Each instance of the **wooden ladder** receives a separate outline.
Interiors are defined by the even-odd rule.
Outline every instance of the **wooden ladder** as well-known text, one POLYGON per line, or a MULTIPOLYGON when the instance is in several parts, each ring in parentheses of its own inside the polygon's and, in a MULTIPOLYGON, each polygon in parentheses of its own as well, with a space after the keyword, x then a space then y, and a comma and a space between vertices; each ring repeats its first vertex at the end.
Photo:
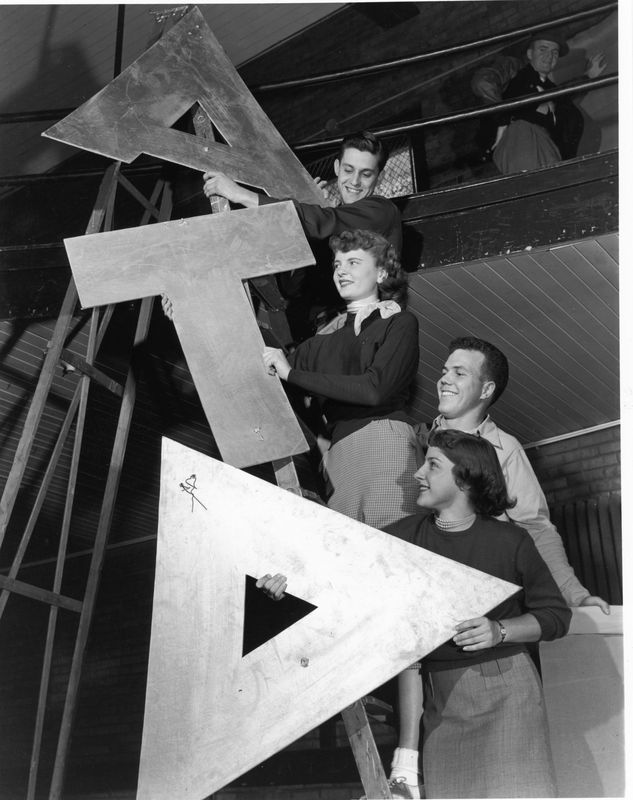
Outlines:
MULTIPOLYGON (((61 364, 70 362, 81 375, 65 416, 28 520, 12 560, 8 575, 0 577, 0 617, 4 611, 10 592, 46 603, 50 606, 26 796, 27 800, 34 800, 41 753, 46 705, 50 680, 58 609, 65 609, 80 614, 58 739, 49 798, 59 800, 62 795, 64 773, 73 721, 78 699, 83 662, 111 525, 136 395, 136 379, 130 365, 124 386, 119 385, 94 367, 94 360, 113 314, 114 305, 91 311, 87 350, 84 360, 64 351, 64 346, 74 315, 78 299, 74 282, 71 278, 47 351, 0 502, 0 547, 6 533, 56 371, 61 364), (83 600, 63 596, 61 590, 91 380, 96 380, 121 398, 118 421, 83 600), (17 576, 63 449, 76 419, 70 471, 52 589, 48 590, 17 580, 17 576)), ((164 180, 158 180, 148 201, 120 172, 120 164, 116 163, 107 168, 85 234, 111 229, 117 185, 123 186, 145 207, 141 224, 147 224, 152 217, 159 221, 168 220, 171 214, 171 192, 164 180)), ((141 302, 134 340, 135 346, 144 341, 149 329, 153 298, 146 298, 141 302)))

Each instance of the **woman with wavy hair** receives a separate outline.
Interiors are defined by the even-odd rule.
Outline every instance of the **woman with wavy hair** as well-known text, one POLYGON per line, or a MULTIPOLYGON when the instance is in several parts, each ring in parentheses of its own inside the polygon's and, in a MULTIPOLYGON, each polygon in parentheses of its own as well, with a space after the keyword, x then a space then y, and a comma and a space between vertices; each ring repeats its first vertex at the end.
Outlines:
POLYGON ((322 460, 329 507, 379 529, 413 512, 416 507, 417 490, 413 476, 421 459, 421 447, 406 408, 412 382, 418 367, 418 324, 415 316, 406 310, 407 278, 400 264, 395 247, 380 235, 368 230, 352 230, 331 237, 329 243, 334 255, 333 281, 347 309, 307 341, 303 341, 288 358, 280 349, 266 348, 263 358, 270 372, 289 384, 318 399, 330 439, 330 445, 322 460))
POLYGON ((455 430, 436 430, 431 434, 425 462, 415 475, 420 487, 418 505, 428 513, 416 514, 387 527, 387 532, 426 549, 520 586, 521 590, 484 616, 465 620, 456 625, 453 637, 400 676, 400 737, 391 777, 393 797, 417 797, 419 721, 423 710, 423 766, 426 797, 556 797, 542 686, 525 644, 565 636, 572 615, 528 533, 519 526, 494 519, 512 505, 493 445, 483 438, 455 430))

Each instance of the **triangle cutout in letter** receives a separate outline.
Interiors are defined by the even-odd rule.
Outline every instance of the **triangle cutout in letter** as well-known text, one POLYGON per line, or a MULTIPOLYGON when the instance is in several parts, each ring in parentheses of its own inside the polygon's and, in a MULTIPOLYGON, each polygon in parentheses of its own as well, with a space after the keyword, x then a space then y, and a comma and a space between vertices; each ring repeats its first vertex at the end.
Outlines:
POLYGON ((242 657, 264 644, 315 610, 316 606, 286 591, 284 597, 279 601, 273 600, 256 587, 256 578, 246 574, 245 579, 245 594, 242 657))

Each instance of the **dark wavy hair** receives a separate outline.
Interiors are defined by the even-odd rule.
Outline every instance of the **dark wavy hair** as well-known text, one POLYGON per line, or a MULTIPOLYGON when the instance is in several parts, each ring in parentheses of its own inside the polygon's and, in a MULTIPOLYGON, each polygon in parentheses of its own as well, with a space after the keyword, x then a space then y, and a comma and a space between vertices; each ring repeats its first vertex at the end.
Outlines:
POLYGON ((338 157, 340 161, 343 157, 344 151, 349 148, 354 148, 360 151, 370 152, 378 158, 377 164, 379 173, 382 171, 387 161, 389 153, 385 145, 373 134, 367 131, 361 131, 349 135, 344 138, 341 144, 338 157))
POLYGON ((449 355, 459 349, 476 351, 482 353, 484 360, 481 377, 485 381, 493 381, 495 385, 495 390, 488 405, 489 408, 501 396, 507 385, 509 377, 509 366, 506 356, 494 345, 484 340, 475 337, 466 336, 453 339, 449 345, 449 355))
POLYGON ((453 464, 452 472, 456 483, 461 488, 467 490, 469 498, 476 512, 481 515, 496 517, 516 504, 516 500, 512 500, 508 497, 506 483, 493 445, 484 438, 452 429, 436 429, 429 437, 428 446, 439 448, 453 464))
POLYGON ((404 310, 406 306, 408 289, 408 280, 406 272, 402 269, 396 247, 382 236, 372 231, 356 229, 331 236, 329 240, 329 246, 333 253, 340 252, 348 252, 352 250, 363 250, 371 253, 376 261, 376 266, 385 270, 386 276, 378 286, 378 295, 380 300, 395 300, 404 310))

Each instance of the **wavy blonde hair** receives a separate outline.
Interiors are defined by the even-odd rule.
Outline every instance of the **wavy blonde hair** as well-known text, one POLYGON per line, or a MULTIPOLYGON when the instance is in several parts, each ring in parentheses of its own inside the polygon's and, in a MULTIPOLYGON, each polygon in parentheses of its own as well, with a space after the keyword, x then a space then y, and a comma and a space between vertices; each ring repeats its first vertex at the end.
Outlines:
POLYGON ((406 272, 402 269, 397 250, 389 241, 379 234, 368 230, 355 229, 342 232, 329 238, 329 246, 333 253, 340 252, 348 252, 352 250, 363 250, 372 254, 376 261, 376 266, 383 269, 386 273, 386 277, 378 286, 378 295, 380 300, 395 300, 402 308, 406 307, 408 288, 408 280, 406 272))

